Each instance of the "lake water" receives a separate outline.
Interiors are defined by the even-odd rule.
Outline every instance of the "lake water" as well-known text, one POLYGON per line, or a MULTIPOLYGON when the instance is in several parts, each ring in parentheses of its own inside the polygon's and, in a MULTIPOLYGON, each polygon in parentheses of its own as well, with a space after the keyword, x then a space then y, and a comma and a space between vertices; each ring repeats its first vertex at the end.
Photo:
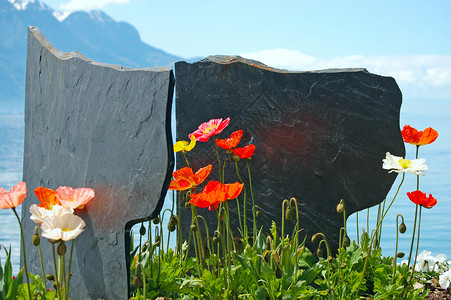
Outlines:
MULTIPOLYGON (((451 99, 446 99, 405 99, 401 110, 401 126, 408 124, 421 130, 427 127, 432 127, 440 133, 437 141, 430 145, 420 147, 420 157, 426 158, 429 169, 424 177, 420 178, 420 188, 423 192, 430 193, 438 200, 438 204, 432 209, 423 209, 421 229, 420 251, 425 250, 432 251, 432 255, 443 253, 451 260, 451 186, 451 99)), ((23 114, 10 112, 14 111, 0 106, 0 186, 8 190, 22 179, 24 125, 23 114)), ((409 252, 411 233, 415 209, 415 205, 407 198, 406 193, 416 189, 416 177, 407 172, 404 183, 393 206, 384 221, 381 245, 384 255, 394 255, 395 239, 396 234, 395 219, 398 213, 403 214, 408 229, 406 233, 399 238, 399 251, 409 252)), ((19 229, 17 221, 11 210, 0 210, 0 244, 12 247, 14 272, 19 270, 19 229)), ((356 233, 355 216, 350 216, 348 220, 348 229, 351 239, 355 239, 356 233)), ((415 146, 406 144, 406 157, 411 159, 415 158, 415 146)), ((366 227, 366 211, 359 212, 359 227, 366 227)), ((374 228, 377 210, 373 207, 370 211, 370 228, 374 228)), ((399 176, 388 196, 387 201, 392 199, 400 180, 401 176, 399 176)), ((0 259, 4 263, 5 255, 2 249, 0 259)), ((20 206, 18 210, 20 216, 20 206)))

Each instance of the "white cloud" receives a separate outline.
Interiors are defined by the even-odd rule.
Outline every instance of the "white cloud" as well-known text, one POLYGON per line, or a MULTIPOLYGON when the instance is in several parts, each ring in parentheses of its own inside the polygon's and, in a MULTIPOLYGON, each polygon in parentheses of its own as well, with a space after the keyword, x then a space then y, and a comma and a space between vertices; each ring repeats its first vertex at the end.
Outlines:
POLYGON ((106 6, 110 4, 127 4, 131 1, 129 0, 70 0, 69 2, 61 4, 59 7, 60 10, 73 11, 79 10, 83 10, 87 11, 90 10, 101 9, 106 6))
POLYGON ((369 56, 357 55, 324 59, 307 55, 295 50, 278 49, 240 54, 244 57, 260 61, 272 67, 296 71, 306 71, 333 68, 364 68, 372 73, 395 78, 405 97, 437 97, 441 98, 450 97, 451 93, 451 56, 447 55, 418 55, 396 56, 369 56))

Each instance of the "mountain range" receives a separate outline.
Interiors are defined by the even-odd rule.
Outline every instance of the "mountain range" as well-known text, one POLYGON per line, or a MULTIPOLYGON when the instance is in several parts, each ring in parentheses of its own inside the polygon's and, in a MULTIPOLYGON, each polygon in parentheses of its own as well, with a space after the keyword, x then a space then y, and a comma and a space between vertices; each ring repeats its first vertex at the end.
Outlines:
POLYGON ((70 13, 64 13, 54 10, 44 3, 39 1, 9 0, 0 0, 0 106, 5 110, 6 106, 23 107, 25 96, 25 87, 27 36, 28 25, 37 26, 54 46, 62 51, 69 52, 76 50, 91 59, 103 63, 116 64, 136 68, 160 66, 165 67, 172 66, 174 62, 184 59, 175 55, 170 54, 144 43, 140 38, 138 31, 131 25, 125 22, 117 22, 102 11, 78 11, 70 13))

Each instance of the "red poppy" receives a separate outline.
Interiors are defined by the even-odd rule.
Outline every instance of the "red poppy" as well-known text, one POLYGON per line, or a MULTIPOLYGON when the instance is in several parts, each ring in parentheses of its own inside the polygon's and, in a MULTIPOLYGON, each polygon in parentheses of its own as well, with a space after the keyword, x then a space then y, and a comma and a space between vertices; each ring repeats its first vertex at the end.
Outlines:
POLYGON ((191 200, 188 202, 198 207, 204 208, 208 207, 210 211, 217 208, 221 202, 238 197, 244 186, 244 182, 242 185, 238 182, 231 184, 223 184, 217 181, 208 182, 203 191, 197 194, 191 194, 191 200))
POLYGON ((213 165, 209 165, 200 169, 194 174, 191 168, 187 167, 181 168, 183 169, 178 170, 173 173, 174 180, 171 181, 169 188, 171 190, 178 190, 180 191, 189 189, 202 183, 210 173, 213 165))
POLYGON ((241 139, 243 134, 243 130, 237 130, 230 135, 230 138, 222 139, 216 139, 216 144, 220 147, 227 150, 230 149, 234 148, 237 146, 241 139))
POLYGON ((196 141, 203 142, 204 142, 208 141, 210 137, 216 135, 220 133, 228 126, 230 119, 230 118, 225 119, 224 122, 221 117, 220 119, 212 119, 209 121, 201 124, 196 131, 195 131, 188 136, 191 140, 191 135, 195 135, 196 141))
POLYGON ((249 158, 254 154, 255 149, 255 145, 251 144, 250 144, 246 146, 245 147, 232 149, 234 155, 239 156, 240 159, 249 158))
POLYGON ((425 129, 424 131, 419 131, 409 125, 404 125, 402 132, 401 130, 402 136, 403 138, 406 143, 408 143, 419 146, 430 144, 436 140, 438 136, 438 132, 430 127, 425 129))
POLYGON ((62 205, 56 195, 56 191, 52 190, 54 189, 45 188, 41 186, 41 187, 35 189, 34 191, 40 202, 37 207, 42 207, 46 209, 47 210, 52 210, 54 205, 62 205))
POLYGON ((407 194, 407 195, 412 202, 416 204, 421 205, 426 208, 431 208, 437 204, 437 200, 435 198, 434 199, 430 193, 428 198, 427 196, 426 198, 426 193, 424 193, 418 190, 416 190, 416 191, 408 193, 407 194))

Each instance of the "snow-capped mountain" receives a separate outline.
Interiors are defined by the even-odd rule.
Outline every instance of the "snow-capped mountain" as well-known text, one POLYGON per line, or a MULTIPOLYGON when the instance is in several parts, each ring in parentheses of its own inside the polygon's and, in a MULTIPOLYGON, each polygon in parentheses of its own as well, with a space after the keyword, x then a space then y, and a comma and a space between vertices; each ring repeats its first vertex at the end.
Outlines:
POLYGON ((66 52, 77 50, 90 59, 105 63, 116 64, 137 68, 159 66, 171 66, 174 62, 183 59, 151 46, 141 41, 139 34, 135 28, 126 22, 117 22, 101 11, 78 11, 70 13, 56 11, 44 3, 36 0, 0 0, 0 105, 7 105, 7 102, 24 102, 27 31, 27 25, 37 26, 55 47, 66 52))

